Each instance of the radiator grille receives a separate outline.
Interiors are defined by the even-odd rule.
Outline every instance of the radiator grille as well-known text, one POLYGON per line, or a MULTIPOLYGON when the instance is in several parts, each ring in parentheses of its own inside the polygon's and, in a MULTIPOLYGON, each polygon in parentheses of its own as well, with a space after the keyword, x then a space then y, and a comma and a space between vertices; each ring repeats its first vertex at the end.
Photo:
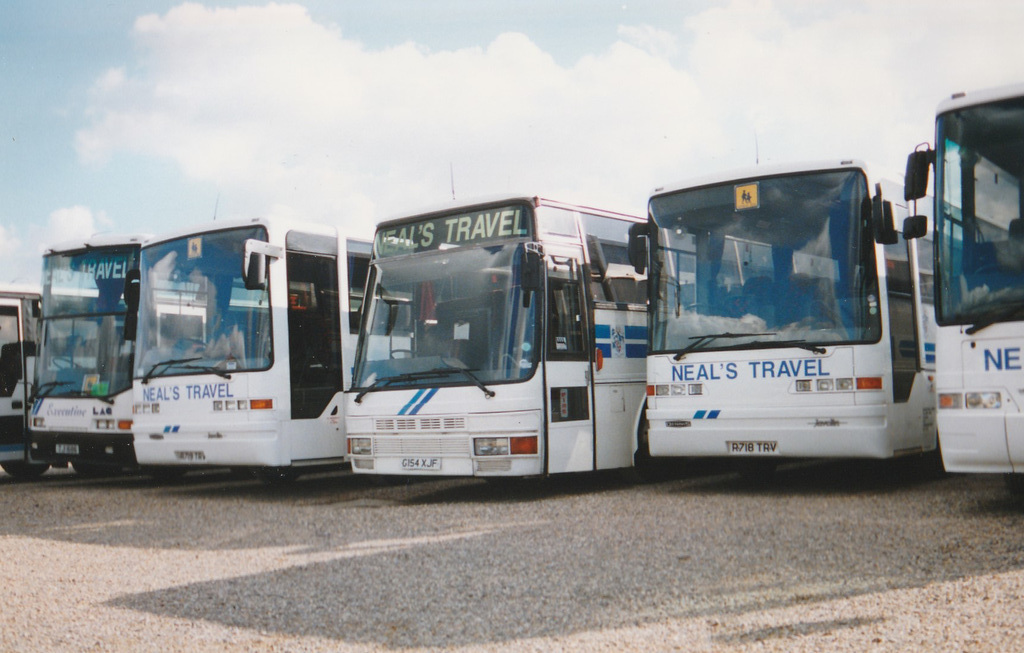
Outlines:
POLYGON ((465 417, 448 417, 432 416, 427 417, 378 418, 374 420, 374 428, 376 432, 444 431, 465 430, 465 417))
POLYGON ((469 455, 470 442, 468 438, 463 437, 441 438, 374 437, 374 455, 465 455, 469 455))

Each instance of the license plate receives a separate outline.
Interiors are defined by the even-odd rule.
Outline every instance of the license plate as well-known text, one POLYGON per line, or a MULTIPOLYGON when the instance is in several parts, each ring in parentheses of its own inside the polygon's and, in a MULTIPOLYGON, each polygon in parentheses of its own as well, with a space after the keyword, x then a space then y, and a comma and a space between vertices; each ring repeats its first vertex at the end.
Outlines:
POLYGON ((80 453, 79 444, 63 444, 59 443, 55 445, 55 454, 72 455, 77 455, 80 453))
POLYGON ((401 469, 406 470, 439 471, 441 468, 441 458, 403 458, 401 461, 401 469))
POLYGON ((174 453, 177 460, 189 462, 202 461, 206 461, 205 453, 202 451, 175 451, 174 453))
POLYGON ((726 441, 727 453, 739 455, 778 455, 779 453, 777 441, 726 441))

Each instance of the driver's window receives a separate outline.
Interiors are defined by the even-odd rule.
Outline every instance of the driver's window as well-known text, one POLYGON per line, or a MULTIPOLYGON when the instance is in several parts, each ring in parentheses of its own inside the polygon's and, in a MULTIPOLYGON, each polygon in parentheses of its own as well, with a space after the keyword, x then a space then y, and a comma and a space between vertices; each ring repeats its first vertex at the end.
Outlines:
POLYGON ((550 257, 548 273, 548 359, 553 360, 587 360, 587 352, 584 305, 581 298, 581 285, 578 265, 575 260, 550 257))

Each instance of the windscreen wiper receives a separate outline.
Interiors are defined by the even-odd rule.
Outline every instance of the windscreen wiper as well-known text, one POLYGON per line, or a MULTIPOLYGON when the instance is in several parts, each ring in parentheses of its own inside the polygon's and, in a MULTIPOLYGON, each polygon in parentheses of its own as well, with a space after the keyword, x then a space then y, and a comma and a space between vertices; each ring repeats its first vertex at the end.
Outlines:
POLYGON ((489 398, 493 397, 496 393, 488 388, 472 371, 459 361, 453 361, 442 359, 442 362, 450 367, 437 368, 433 371, 444 373, 457 372, 462 374, 471 381, 489 398))
POLYGON ((991 311, 986 312, 983 317, 965 330, 966 335, 971 335, 997 323, 1024 316, 1024 304, 1015 304, 1008 307, 1000 307, 991 311))
POLYGON ((226 370, 220 369, 213 365, 195 365, 182 364, 178 365, 179 369, 195 370, 198 371, 212 373, 226 379, 231 379, 231 374, 226 370))
POLYGON ((369 385, 361 389, 354 399, 357 404, 361 403, 363 397, 370 392, 381 388, 394 382, 407 381, 414 381, 429 378, 438 378, 446 375, 447 368, 441 368, 427 371, 401 373, 396 375, 378 379, 373 382, 369 385))
POLYGON ((35 392, 34 397, 47 397, 50 393, 46 390, 53 390, 59 387, 67 385, 72 385, 72 381, 52 381, 43 384, 37 387, 35 392))
POLYGON ((200 357, 189 357, 191 358, 175 359, 171 359, 155 363, 150 368, 143 376, 141 382, 143 384, 147 384, 161 366, 165 367, 169 367, 173 365, 178 365, 193 362, 202 358, 200 357))
POLYGON ((796 339, 792 340, 766 341, 755 341, 748 343, 744 343, 742 347, 748 347, 752 349, 762 349, 788 347, 794 347, 801 348, 816 354, 825 354, 827 350, 822 346, 809 343, 804 339, 796 339))
POLYGON ((712 341, 719 339, 732 339, 750 337, 773 336, 776 332, 752 333, 737 333, 725 332, 725 333, 696 336, 691 337, 692 342, 684 348, 674 355, 674 360, 679 361, 689 353, 701 348, 712 341))

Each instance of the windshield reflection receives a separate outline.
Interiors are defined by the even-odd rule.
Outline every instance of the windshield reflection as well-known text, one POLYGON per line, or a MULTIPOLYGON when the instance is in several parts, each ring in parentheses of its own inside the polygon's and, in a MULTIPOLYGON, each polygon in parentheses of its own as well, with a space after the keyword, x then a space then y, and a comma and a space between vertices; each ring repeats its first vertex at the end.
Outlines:
POLYGON ((1020 171, 1024 169, 1024 99, 1018 98, 980 107, 969 107, 939 117, 938 130, 936 243, 938 260, 937 281, 939 288, 937 319, 940 324, 971 324, 976 330, 998 321, 1019 320, 1024 310, 1024 221, 1021 214, 1022 201, 1020 171))
POLYGON ((677 352, 692 349, 696 339, 704 349, 740 348, 747 345, 776 346, 874 341, 880 336, 880 318, 873 243, 862 225, 862 205, 868 193, 864 174, 853 170, 822 172, 755 179, 684 191, 651 198, 651 213, 657 226, 652 276, 654 280, 652 350, 677 352))
POLYGON ((271 364, 270 310, 268 290, 247 290, 242 279, 242 263, 244 243, 248 239, 266 240, 266 232, 261 226, 195 235, 155 245, 142 250, 141 267, 143 292, 140 304, 137 363, 134 376, 145 378, 201 372, 219 373, 263 369, 271 364))
POLYGON ((105 398, 125 390, 131 386, 131 370, 134 343, 124 340, 125 305, 122 299, 126 273, 138 266, 138 247, 112 247, 65 254, 53 254, 43 258, 43 332, 37 367, 37 388, 42 396, 83 396, 105 398))
POLYGON ((521 245, 511 244, 454 250, 398 259, 384 259, 374 263, 366 308, 365 328, 359 341, 353 386, 360 388, 485 384, 522 380, 532 375, 536 360, 535 335, 536 296, 524 309, 520 281, 521 245))

